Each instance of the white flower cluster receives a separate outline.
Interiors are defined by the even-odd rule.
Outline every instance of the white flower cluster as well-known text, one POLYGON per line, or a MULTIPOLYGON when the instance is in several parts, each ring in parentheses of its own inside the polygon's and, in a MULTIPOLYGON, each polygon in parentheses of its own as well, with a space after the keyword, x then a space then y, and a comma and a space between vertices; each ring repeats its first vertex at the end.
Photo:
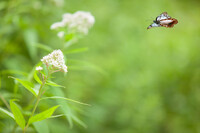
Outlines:
POLYGON ((58 69, 62 71, 67 72, 67 66, 65 64, 64 56, 61 50, 54 50, 54 51, 46 56, 44 56, 41 60, 45 65, 46 63, 47 68, 49 66, 51 66, 56 69, 58 69))
POLYGON ((65 27, 70 31, 75 32, 86 34, 88 33, 88 31, 93 25, 95 21, 95 19, 90 12, 78 11, 73 14, 67 13, 63 15, 62 20, 61 22, 57 22, 51 25, 51 29, 57 29, 65 27))

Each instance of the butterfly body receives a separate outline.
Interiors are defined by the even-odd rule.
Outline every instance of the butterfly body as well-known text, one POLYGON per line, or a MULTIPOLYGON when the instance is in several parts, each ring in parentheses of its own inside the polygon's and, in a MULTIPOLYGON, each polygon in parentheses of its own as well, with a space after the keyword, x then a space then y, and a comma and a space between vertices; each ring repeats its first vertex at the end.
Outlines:
POLYGON ((168 16, 167 12, 164 12, 161 14, 157 17, 156 16, 156 21, 155 19, 151 25, 146 28, 149 29, 153 27, 165 27, 170 28, 174 26, 174 25, 178 23, 177 19, 173 18, 172 18, 169 16, 168 16))

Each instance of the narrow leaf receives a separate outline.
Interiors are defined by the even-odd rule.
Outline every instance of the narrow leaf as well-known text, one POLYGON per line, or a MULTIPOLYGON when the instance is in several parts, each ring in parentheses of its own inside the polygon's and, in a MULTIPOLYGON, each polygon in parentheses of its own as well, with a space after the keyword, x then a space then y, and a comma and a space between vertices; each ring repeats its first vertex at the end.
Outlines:
POLYGON ((30 124, 37 121, 41 121, 50 117, 51 117, 51 116, 54 112, 59 106, 58 104, 57 106, 55 106, 49 109, 38 114, 37 114, 29 119, 29 124, 30 124))
POLYGON ((51 97, 46 97, 39 100, 50 99, 60 99, 69 101, 80 104, 90 106, 89 104, 84 103, 71 99, 63 97, 55 96, 51 97))
POLYGON ((61 115, 56 115, 49 117, 51 118, 55 118, 59 117, 66 116, 65 114, 59 114, 61 115))
POLYGON ((15 119, 13 114, 10 112, 0 107, 0 112, 4 113, 5 114, 14 119, 15 119))
POLYGON ((57 87, 61 87, 66 88, 63 86, 59 85, 54 82, 50 81, 47 81, 46 85, 57 87))
POLYGON ((21 84, 23 85, 21 86, 23 86, 29 91, 36 97, 37 97, 37 95, 34 89, 33 90, 33 86, 31 82, 23 80, 20 80, 20 79, 9 76, 9 78, 12 78, 16 80, 21 84))
POLYGON ((25 126, 25 120, 18 106, 13 102, 15 100, 10 100, 10 107, 15 119, 16 122, 23 130, 25 126))

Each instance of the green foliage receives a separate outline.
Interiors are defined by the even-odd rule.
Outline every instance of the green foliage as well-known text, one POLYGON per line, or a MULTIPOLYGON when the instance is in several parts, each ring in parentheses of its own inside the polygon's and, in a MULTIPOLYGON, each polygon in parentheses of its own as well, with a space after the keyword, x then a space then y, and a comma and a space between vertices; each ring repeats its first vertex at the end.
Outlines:
POLYGON ((57 87, 60 87, 65 88, 65 87, 57 84, 51 81, 47 81, 46 85, 57 87))
POLYGON ((14 102, 16 100, 10 100, 10 107, 15 119, 16 122, 23 130, 25 126, 25 120, 22 113, 21 112, 19 108, 14 102))
POLYGON ((63 97, 55 96, 53 97, 46 97, 41 99, 41 100, 48 99, 59 99, 69 101, 80 104, 90 106, 89 104, 84 103, 71 99, 63 97))
MULTIPOLYGON (((0 33, 0 69, 1 83, 0 94, 8 101, 11 99, 20 99, 19 105, 23 111, 26 119, 30 116, 30 112, 35 102, 35 95, 26 86, 33 89, 39 88, 42 80, 38 72, 35 73, 35 65, 40 61, 42 57, 50 53, 55 49, 60 49, 64 52, 69 72, 65 75, 58 73, 53 74, 50 80, 57 84, 46 84, 44 89, 48 89, 41 98, 48 98, 45 100, 41 100, 35 114, 41 113, 40 110, 44 110, 58 104, 62 106, 55 113, 55 118, 36 122, 29 126, 34 132, 44 132, 99 133, 103 132, 110 133, 199 133, 200 129, 199 117, 200 91, 200 54, 199 50, 200 20, 199 14, 200 10, 198 0, 191 1, 187 0, 182 1, 178 0, 157 0, 153 1, 145 0, 110 0, 106 1, 82 0, 72 0, 64 1, 63 6, 57 6, 54 0, 43 1, 37 0, 19 0, 15 1, 9 0, 2 0, 0 3, 1 28, 0 33), (62 40, 57 37, 56 32, 50 30, 50 25, 55 22, 60 21, 63 13, 70 12, 72 13, 79 10, 90 11, 95 17, 96 21, 94 27, 90 30, 88 35, 83 37, 77 41, 76 35, 68 35, 62 40), (165 28, 161 27, 148 30, 146 29, 161 12, 168 11, 170 16, 177 19, 180 22, 172 28, 165 28), (82 106, 74 103, 71 99, 75 99, 85 102, 93 106, 82 106), (19 81, 8 78, 8 76, 16 77, 19 81), (60 85, 66 88, 60 88, 55 86, 60 85), (24 91, 25 86, 28 91, 24 91), (86 124, 88 128, 83 128, 86 124)), ((7 132, 11 130, 17 132, 19 128, 14 129, 15 124, 11 117, 5 117, 9 112, 4 102, 0 100, 0 110, 3 115, 0 116, 0 132, 7 132)))
POLYGON ((12 78, 16 80, 22 85, 24 86, 22 87, 24 87, 29 91, 36 97, 37 97, 37 93, 36 92, 33 88, 33 84, 30 82, 25 80, 21 80, 17 78, 11 77, 10 75, 10 78, 12 78))
POLYGON ((42 112, 31 117, 28 122, 30 123, 30 124, 34 122, 41 121, 50 117, 59 106, 58 104, 57 106, 55 106, 42 112))

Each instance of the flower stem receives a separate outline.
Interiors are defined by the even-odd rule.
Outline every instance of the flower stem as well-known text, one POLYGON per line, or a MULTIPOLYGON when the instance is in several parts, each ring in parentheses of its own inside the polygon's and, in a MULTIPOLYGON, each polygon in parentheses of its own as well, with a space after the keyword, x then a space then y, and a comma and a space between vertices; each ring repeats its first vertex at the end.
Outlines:
POLYGON ((48 75, 43 81, 40 87, 39 92, 37 97, 36 102, 33 109, 28 121, 26 126, 25 127, 23 131, 23 133, 25 133, 30 123, 29 122, 30 119, 34 114, 39 103, 40 99, 43 94, 42 92, 44 92, 42 90, 49 76, 49 72, 48 75))

